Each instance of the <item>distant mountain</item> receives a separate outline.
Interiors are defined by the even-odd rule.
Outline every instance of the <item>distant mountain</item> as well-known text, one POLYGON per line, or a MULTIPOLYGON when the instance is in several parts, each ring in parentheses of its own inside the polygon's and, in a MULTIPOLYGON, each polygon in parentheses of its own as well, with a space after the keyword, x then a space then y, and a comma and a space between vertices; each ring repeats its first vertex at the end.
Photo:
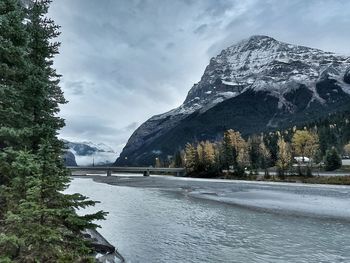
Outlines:
POLYGON ((64 162, 65 166, 77 166, 76 160, 75 159, 75 155, 70 151, 66 151, 63 157, 64 162))
POLYGON ((130 164, 138 165, 153 164, 156 157, 165 157, 172 154, 186 143, 198 140, 212 140, 222 136, 223 131, 230 128, 241 131, 244 135, 277 129, 314 120, 334 112, 341 111, 350 103, 350 58, 317 49, 280 42, 268 36, 254 36, 239 42, 222 51, 219 55, 211 59, 200 81, 191 88, 183 104, 179 107, 166 113, 154 116, 144 123, 133 133, 116 163, 117 165, 130 164))
POLYGON ((77 164, 82 166, 87 165, 92 165, 93 163, 96 165, 110 164, 114 162, 116 157, 116 154, 112 148, 105 144, 101 143, 95 143, 87 141, 79 142, 72 142, 65 140, 64 141, 69 149, 69 150, 75 157, 77 164))

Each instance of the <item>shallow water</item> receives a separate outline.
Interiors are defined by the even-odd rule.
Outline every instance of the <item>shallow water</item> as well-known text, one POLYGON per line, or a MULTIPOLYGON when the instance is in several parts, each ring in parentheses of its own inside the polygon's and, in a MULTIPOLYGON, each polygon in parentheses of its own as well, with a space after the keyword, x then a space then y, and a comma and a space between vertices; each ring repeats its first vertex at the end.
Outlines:
POLYGON ((94 182, 90 179, 73 179, 68 192, 79 192, 101 202, 94 208, 87 211, 102 209, 109 212, 106 221, 100 222, 102 227, 100 231, 111 243, 115 245, 128 262, 256 262, 350 262, 350 224, 342 221, 279 214, 253 210, 213 201, 194 198, 186 194, 155 189, 148 189, 114 186, 94 182))

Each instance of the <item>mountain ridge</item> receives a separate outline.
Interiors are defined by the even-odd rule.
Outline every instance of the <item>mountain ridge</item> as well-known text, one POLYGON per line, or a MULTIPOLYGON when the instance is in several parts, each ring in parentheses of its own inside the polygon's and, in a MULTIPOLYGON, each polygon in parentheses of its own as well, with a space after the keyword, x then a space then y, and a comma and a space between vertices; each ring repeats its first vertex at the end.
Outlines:
MULTIPOLYGON (((200 131, 187 123, 186 119, 193 115, 208 116, 214 111, 223 114, 220 110, 214 108, 221 104, 219 108, 226 107, 225 101, 233 101, 231 106, 237 111, 235 104, 243 100, 247 103, 258 104, 262 101, 253 96, 249 99, 247 95, 259 92, 261 98, 273 103, 273 114, 266 123, 259 123, 261 131, 281 125, 281 120, 285 119, 292 123, 304 117, 292 117, 293 114, 302 115, 303 110, 311 115, 318 111, 325 110, 324 115, 333 112, 332 108, 341 108, 340 104, 346 104, 350 93, 350 58, 317 49, 280 42, 270 37, 257 35, 241 41, 221 51, 219 55, 211 59, 200 81, 191 88, 184 102, 181 106, 163 114, 154 116, 140 126, 132 135, 115 164, 133 163, 148 164, 153 157, 158 155, 167 156, 177 149, 164 149, 163 143, 157 145, 157 140, 163 140, 164 134, 175 134, 170 131, 179 126, 184 126, 194 132, 188 137, 189 141, 199 139, 208 139, 217 136, 216 132, 219 128, 213 129, 214 134, 208 134, 200 137, 200 131), (235 99, 245 93, 242 98, 235 99)), ((225 113, 227 119, 238 118, 225 113)), ((248 125, 243 123, 241 129, 245 130, 248 125)), ((229 125, 230 121, 222 122, 229 125)), ((244 106, 247 111, 251 109, 244 106)), ((240 126, 235 128, 240 130, 240 126)))
POLYGON ((103 143, 96 143, 89 141, 85 141, 75 142, 69 141, 62 139, 68 149, 69 155, 68 153, 67 158, 71 160, 74 155, 74 162, 76 162, 76 165, 81 165, 83 166, 95 164, 96 165, 100 165, 113 163, 115 160, 116 154, 114 150, 109 146, 103 143))

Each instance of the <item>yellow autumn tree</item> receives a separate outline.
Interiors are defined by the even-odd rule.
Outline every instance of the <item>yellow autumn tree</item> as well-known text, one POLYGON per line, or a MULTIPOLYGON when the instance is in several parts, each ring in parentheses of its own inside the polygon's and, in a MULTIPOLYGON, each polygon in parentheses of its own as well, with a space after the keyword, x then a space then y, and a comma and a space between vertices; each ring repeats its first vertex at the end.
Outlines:
POLYGON ((237 154, 243 149, 247 147, 247 143, 246 142, 242 137, 239 131, 230 130, 228 131, 231 141, 231 143, 237 154))
POLYGON ((285 172, 287 171, 291 164, 292 160, 292 158, 290 146, 289 144, 285 142, 284 138, 281 136, 279 136, 278 143, 277 142, 278 148, 278 153, 277 155, 278 159, 276 164, 278 169, 279 175, 282 178, 286 177, 285 176, 285 172))
POLYGON ((215 163, 215 151, 214 144, 208 141, 207 141, 202 144, 203 154, 203 163, 205 164, 206 168, 208 168, 212 167, 215 163))
POLYGON ((204 151, 204 142, 199 142, 201 143, 198 143, 196 148, 197 154, 197 170, 201 171, 204 170, 204 154, 205 156, 204 151))
POLYGON ((187 170, 187 172, 191 173, 191 172, 195 171, 197 163, 197 153, 196 149, 194 145, 190 143, 187 143, 185 147, 185 155, 184 153, 185 166, 187 170))
POLYGON ((312 159, 314 158, 319 148, 319 138, 317 134, 313 132, 311 132, 307 130, 297 130, 294 134, 292 140, 292 144, 295 155, 299 156, 303 158, 303 163, 305 157, 312 159))

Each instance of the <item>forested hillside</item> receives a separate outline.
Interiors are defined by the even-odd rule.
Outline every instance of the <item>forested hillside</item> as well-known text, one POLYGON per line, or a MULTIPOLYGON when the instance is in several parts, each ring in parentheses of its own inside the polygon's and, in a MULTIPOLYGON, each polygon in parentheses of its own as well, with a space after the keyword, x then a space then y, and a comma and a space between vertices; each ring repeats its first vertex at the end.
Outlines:
MULTIPOLYGON (((187 143, 184 149, 176 152, 171 160, 170 165, 177 167, 186 166, 188 171, 189 175, 204 177, 213 177, 221 175, 225 169, 232 176, 241 178, 245 176, 247 170, 251 173, 260 169, 264 169, 267 175, 268 167, 276 167, 281 177, 284 177, 285 173, 297 173, 302 176, 311 176, 313 167, 322 163, 325 170, 335 170, 341 166, 341 155, 349 155, 350 150, 350 111, 346 110, 315 121, 286 129, 276 130, 271 132, 254 134, 250 136, 244 136, 239 132, 231 129, 224 132, 222 139, 210 141, 198 141, 194 143, 187 143), (298 163, 307 167, 302 170, 300 167, 296 172, 291 170, 293 163, 298 163)), ((156 165, 161 165, 162 161, 158 157, 156 165)), ((163 165, 169 165, 169 160, 163 160, 163 165)))

